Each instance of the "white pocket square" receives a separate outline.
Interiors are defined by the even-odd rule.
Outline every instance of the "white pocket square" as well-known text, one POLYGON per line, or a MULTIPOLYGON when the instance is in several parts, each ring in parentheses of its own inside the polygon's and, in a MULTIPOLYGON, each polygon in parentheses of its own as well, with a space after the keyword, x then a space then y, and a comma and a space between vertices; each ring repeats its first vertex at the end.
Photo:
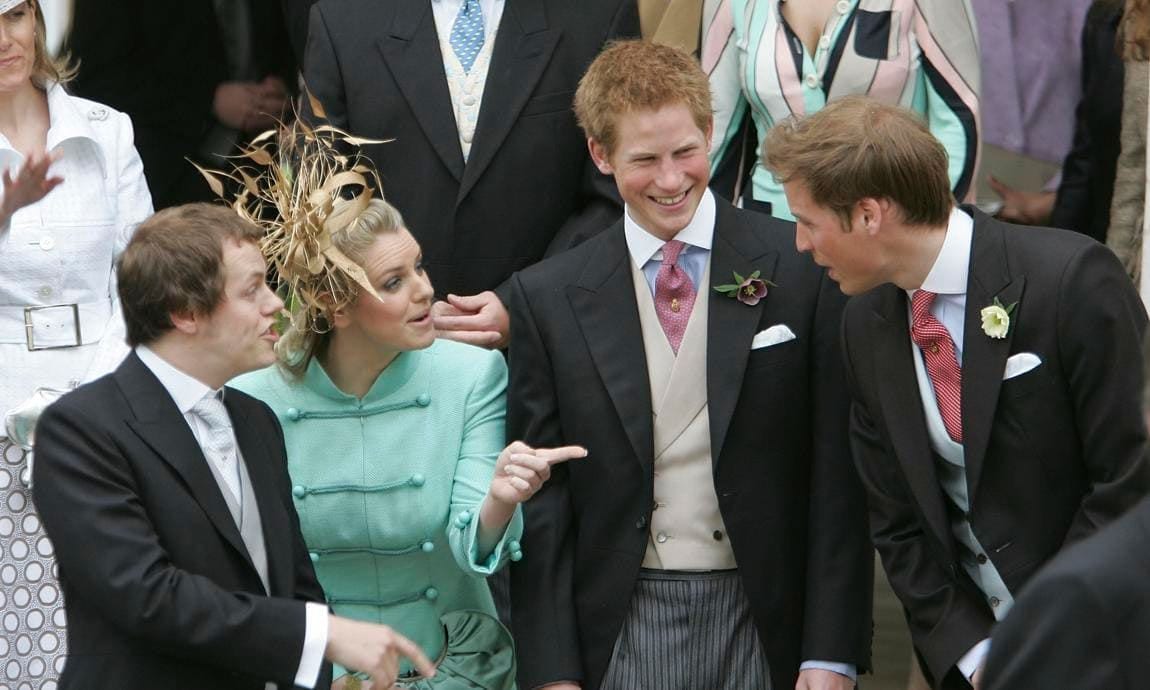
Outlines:
POLYGON ((756 334, 753 339, 751 345, 751 350, 777 345, 795 339, 796 335, 786 324, 777 324, 766 329, 756 334))
POLYGON ((1037 355, 1027 352, 1023 352, 1011 356, 1007 359, 1003 380, 1007 380, 1018 376, 1034 369, 1040 365, 1042 361, 1037 355))

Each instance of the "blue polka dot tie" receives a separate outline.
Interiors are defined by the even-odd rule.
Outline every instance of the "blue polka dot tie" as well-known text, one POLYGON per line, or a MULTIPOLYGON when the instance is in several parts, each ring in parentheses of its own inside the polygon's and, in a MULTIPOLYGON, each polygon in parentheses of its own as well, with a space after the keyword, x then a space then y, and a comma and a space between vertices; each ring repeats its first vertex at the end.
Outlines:
POLYGON ((455 20, 450 36, 450 43, 453 50, 465 72, 469 73, 485 40, 484 20, 479 0, 465 0, 455 20))

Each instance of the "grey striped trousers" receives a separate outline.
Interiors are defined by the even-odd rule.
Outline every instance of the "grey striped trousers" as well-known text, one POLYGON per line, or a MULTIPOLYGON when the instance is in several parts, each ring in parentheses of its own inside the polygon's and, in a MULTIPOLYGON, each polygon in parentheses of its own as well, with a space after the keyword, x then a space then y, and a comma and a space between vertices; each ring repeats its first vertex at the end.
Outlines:
POLYGON ((602 685, 602 690, 771 690, 768 665, 737 570, 694 572, 650 570, 644 569, 641 573, 602 685))

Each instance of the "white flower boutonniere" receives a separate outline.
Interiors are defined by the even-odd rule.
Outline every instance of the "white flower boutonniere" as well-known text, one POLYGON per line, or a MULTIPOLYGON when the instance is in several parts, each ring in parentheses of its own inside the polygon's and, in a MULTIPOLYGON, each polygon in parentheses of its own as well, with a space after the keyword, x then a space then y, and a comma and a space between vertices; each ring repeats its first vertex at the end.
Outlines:
POLYGON ((987 336, 997 339, 1004 339, 1009 331, 1011 323, 1011 315, 1018 302, 1007 305, 1003 305, 996 296, 992 304, 982 309, 980 313, 982 322, 982 329, 987 336))

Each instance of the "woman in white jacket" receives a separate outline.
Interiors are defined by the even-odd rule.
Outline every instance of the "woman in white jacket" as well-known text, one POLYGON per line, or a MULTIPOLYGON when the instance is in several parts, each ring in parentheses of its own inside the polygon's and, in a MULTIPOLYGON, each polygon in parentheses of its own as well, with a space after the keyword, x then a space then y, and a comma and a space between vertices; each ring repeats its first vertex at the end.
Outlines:
MULTIPOLYGON (((0 0, 0 166, 3 188, 0 197, 0 415, 26 410, 37 389, 63 390, 110 371, 126 353, 114 279, 114 261, 137 224, 151 214, 152 207, 128 117, 105 106, 68 95, 63 86, 72 73, 64 60, 54 60, 45 49, 45 21, 34 0, 0 0)), ((52 552, 30 500, 25 449, 0 428, 0 612, 0 682, 13 686, 52 687, 64 660, 63 606, 53 567, 52 552)), ((28 430, 35 417, 23 416, 23 427, 28 430)))

